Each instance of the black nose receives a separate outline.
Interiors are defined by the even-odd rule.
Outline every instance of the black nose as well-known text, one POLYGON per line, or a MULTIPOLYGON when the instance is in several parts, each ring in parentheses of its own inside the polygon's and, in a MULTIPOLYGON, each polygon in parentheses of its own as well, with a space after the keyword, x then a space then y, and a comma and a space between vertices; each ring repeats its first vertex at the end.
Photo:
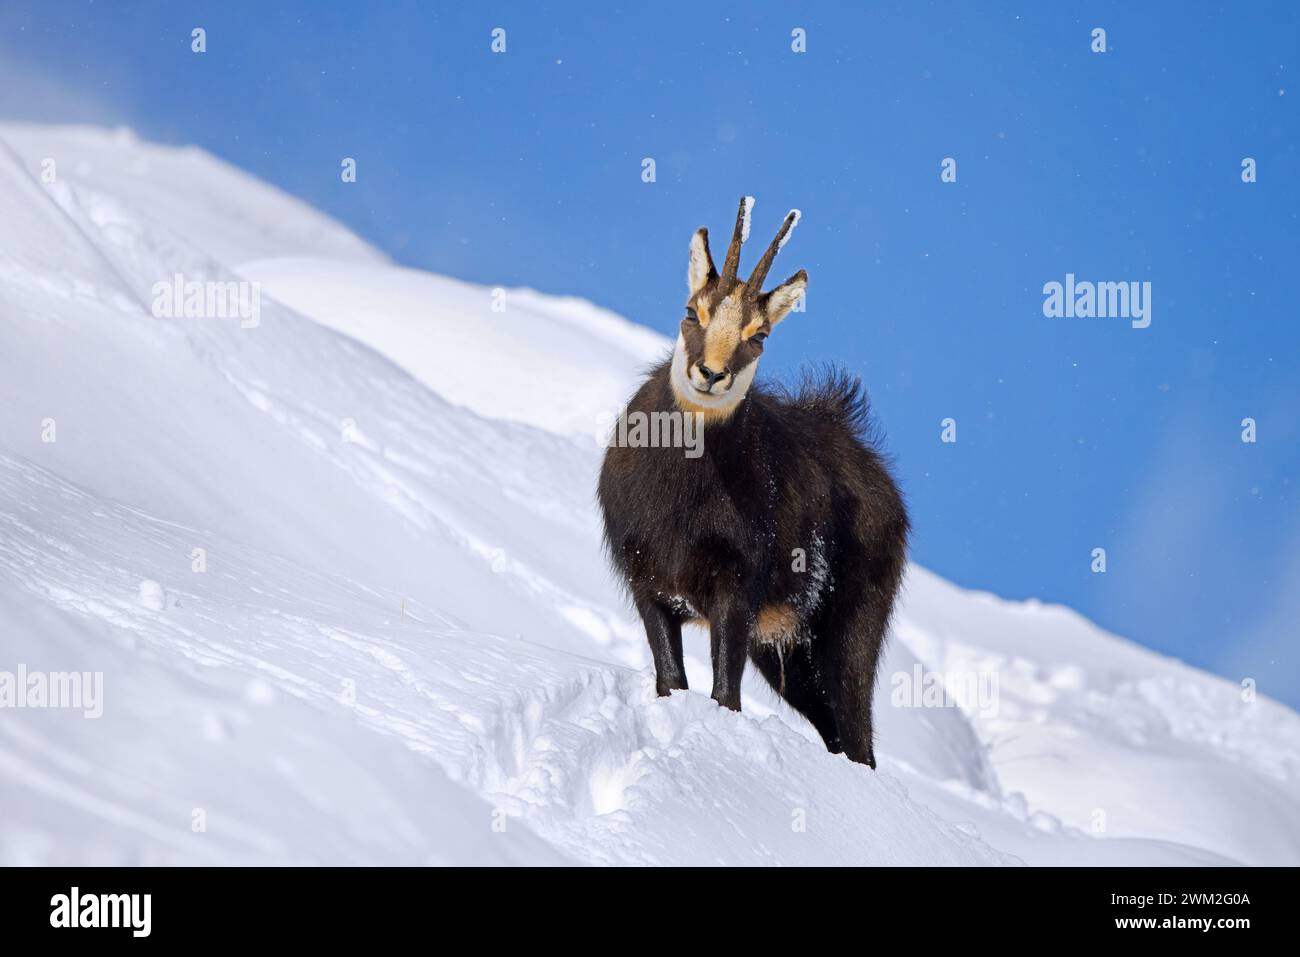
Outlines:
POLYGON ((727 371, 715 372, 702 363, 698 365, 699 372, 706 378, 709 387, 711 388, 714 383, 726 377, 727 371))

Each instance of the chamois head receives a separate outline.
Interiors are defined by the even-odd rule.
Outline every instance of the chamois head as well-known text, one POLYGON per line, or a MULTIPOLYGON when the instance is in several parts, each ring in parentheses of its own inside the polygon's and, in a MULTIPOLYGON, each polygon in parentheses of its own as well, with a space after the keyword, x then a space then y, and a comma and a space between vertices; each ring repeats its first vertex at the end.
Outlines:
POLYGON ((746 281, 737 276, 742 245, 748 238, 754 197, 742 198, 721 275, 715 267, 710 252, 707 228, 701 227, 691 239, 688 273, 689 298, 672 362, 672 384, 676 400, 684 410, 702 413, 707 421, 726 419, 744 396, 753 380, 764 341, 772 328, 792 310, 806 290, 807 273, 802 269, 771 291, 762 293, 762 285, 777 253, 800 218, 799 210, 792 210, 746 281))

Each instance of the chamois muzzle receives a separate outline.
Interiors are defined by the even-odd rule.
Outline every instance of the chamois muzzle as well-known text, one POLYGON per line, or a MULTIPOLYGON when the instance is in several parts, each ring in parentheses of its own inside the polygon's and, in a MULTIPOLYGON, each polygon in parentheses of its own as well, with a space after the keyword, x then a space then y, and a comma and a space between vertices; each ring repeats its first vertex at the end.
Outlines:
POLYGON ((697 371, 704 381, 704 385, 701 391, 710 392, 715 384, 728 378, 731 374, 729 370, 715 371, 704 365, 703 363, 699 363, 696 367, 697 371))

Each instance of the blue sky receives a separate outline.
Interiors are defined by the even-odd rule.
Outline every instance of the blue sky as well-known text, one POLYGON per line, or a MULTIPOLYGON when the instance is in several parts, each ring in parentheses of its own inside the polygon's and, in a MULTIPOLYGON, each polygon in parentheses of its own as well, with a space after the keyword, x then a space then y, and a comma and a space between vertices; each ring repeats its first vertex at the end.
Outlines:
POLYGON ((584 296, 669 334, 680 320, 688 237, 701 223, 725 236, 741 193, 756 194, 755 237, 764 243, 792 205, 805 215, 772 275, 810 270, 808 311, 785 322, 769 342, 763 375, 788 375, 802 363, 835 360, 863 375, 915 516, 914 557, 960 585, 1066 603, 1120 634, 1300 705, 1300 375, 1296 272, 1300 8, 1291 3, 1013 4, 636 4, 585 13, 533 2, 440 12, 428 3, 69 3, 8 0, 0 9, 0 117, 128 124, 150 139, 199 145, 329 212, 403 263, 476 281, 584 296), (1151 282, 1152 325, 1134 330, 1125 319, 1044 318, 1042 286, 1069 273, 1086 280, 1151 282), (339 161, 357 158, 358 183, 340 182, 339 161), (192 27, 206 28, 208 52, 190 53, 192 27), (1106 29, 1108 53, 1090 52, 1092 28, 1106 29), (1258 161, 1258 183, 1241 182, 1242 158, 1258 161), (957 443, 940 442, 941 419, 957 420, 957 443), (506 54, 490 52, 492 28, 506 29, 506 54), (1258 442, 1241 442, 1242 418, 1257 420, 1258 442), (940 182, 943 158, 957 160, 957 182, 940 182), (1106 548, 1107 573, 1091 572, 1091 551, 1106 548), (807 53, 791 51, 792 29, 806 29, 807 53), (641 181, 645 157, 656 160, 657 182, 641 181))

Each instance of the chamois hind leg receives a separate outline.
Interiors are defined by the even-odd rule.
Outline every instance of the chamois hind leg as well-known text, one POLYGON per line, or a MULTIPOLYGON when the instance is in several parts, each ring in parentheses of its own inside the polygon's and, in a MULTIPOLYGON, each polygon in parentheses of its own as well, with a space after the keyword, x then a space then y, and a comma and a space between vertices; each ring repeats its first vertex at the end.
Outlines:
POLYGON ((842 749, 834 714, 824 688, 818 679, 813 662, 809 643, 801 641, 784 646, 771 643, 755 643, 749 655, 767 681, 788 704, 808 719, 821 736, 831 753, 841 753, 842 749))
POLYGON ((872 706, 878 665, 889 615, 889 604, 872 588, 857 601, 830 617, 818 632, 818 642, 814 654, 829 696, 844 753, 852 760, 876 768, 873 747, 872 706))
POLYGON ((674 690, 682 690, 688 687, 684 666, 680 618, 651 597, 635 601, 642 619, 655 664, 656 674, 656 689, 659 696, 667 696, 674 690))

